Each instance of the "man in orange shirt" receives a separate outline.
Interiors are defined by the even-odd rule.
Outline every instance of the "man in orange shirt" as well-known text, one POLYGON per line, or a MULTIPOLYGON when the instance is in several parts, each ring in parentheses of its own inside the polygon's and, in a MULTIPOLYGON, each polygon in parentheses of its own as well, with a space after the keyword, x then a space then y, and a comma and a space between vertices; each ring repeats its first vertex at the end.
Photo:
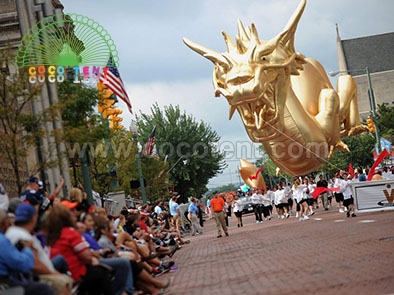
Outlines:
POLYGON ((217 227, 218 234, 217 238, 223 237, 222 236, 221 230, 222 228, 226 236, 229 236, 225 221, 224 215, 225 207, 225 203, 224 198, 220 197, 218 193, 216 193, 210 203, 210 206, 213 212, 216 224, 216 229, 217 227))

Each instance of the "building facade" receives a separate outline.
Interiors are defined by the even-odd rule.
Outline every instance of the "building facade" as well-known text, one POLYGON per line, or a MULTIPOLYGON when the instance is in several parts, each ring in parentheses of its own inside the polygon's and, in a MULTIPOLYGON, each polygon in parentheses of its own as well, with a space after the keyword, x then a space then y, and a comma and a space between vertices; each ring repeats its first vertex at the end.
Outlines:
MULTIPOLYGON (((40 178, 44 183, 47 190, 52 193, 58 184, 60 179, 61 174, 65 180, 65 186, 62 195, 67 198, 70 187, 70 177, 68 161, 64 144, 58 142, 54 137, 56 130, 61 130, 62 128, 60 119, 53 119, 53 122, 44 122, 42 127, 47 133, 41 137, 37 138, 37 145, 33 147, 19 167, 20 175, 20 183, 26 181, 28 176, 33 174, 40 178), (44 164, 47 160, 57 164, 47 168, 42 169, 37 169, 40 162, 44 164)), ((23 36, 39 21, 48 16, 61 13, 63 9, 61 2, 57 0, 0 0, 0 49, 5 50, 7 47, 16 53, 23 36)), ((34 115, 39 115, 48 107, 57 103, 57 93, 56 86, 51 83, 44 83, 41 88, 40 92, 24 110, 34 115)), ((3 183, 7 192, 10 197, 17 197, 17 181, 14 176, 11 165, 4 159, 0 159, 0 182, 3 183)), ((11 73, 17 69, 4 61, 1 61, 2 69, 6 67, 11 73)), ((3 83, 2 87, 5 92, 7 84, 3 83)))
POLYGON ((386 103, 390 106, 394 106, 394 32, 345 40, 341 40, 337 28, 337 44, 338 52, 339 70, 347 72, 355 78, 357 84, 358 94, 358 103, 361 120, 367 119, 371 111, 371 106, 369 94, 368 76, 366 70, 367 66, 370 74, 371 86, 374 95, 376 107, 381 104, 386 103))

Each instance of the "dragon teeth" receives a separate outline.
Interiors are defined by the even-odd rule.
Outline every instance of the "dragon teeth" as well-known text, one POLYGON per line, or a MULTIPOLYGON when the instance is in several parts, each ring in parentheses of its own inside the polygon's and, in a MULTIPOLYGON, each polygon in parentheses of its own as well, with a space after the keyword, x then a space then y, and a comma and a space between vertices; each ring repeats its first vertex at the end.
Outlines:
POLYGON ((264 123, 263 116, 263 112, 264 108, 263 108, 258 112, 254 111, 255 124, 257 128, 258 129, 262 129, 264 123))

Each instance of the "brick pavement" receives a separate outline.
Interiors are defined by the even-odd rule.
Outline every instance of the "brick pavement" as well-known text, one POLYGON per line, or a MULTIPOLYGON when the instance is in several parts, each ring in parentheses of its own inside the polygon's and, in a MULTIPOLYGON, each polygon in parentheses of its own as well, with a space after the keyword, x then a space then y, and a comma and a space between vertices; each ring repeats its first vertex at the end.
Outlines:
POLYGON ((309 221, 299 222, 298 218, 280 219, 275 218, 257 225, 252 214, 244 215, 244 228, 236 228, 236 217, 230 218, 229 237, 216 238, 216 230, 214 220, 208 220, 204 227, 205 231, 203 235, 191 237, 191 244, 183 246, 173 257, 179 269, 172 273, 164 274, 163 278, 172 276, 174 280, 169 295, 225 295, 240 294, 246 295, 267 294, 312 294, 316 295, 369 294, 394 294, 394 211, 360 213, 354 218, 347 218, 345 213, 339 213, 337 209, 331 208, 330 211, 316 210, 316 214, 309 221))

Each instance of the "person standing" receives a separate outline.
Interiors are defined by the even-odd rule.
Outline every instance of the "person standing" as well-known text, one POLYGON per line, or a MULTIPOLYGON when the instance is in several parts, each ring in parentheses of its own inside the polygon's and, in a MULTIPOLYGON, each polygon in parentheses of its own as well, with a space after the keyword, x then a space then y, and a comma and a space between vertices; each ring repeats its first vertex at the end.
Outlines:
POLYGON ((262 223, 262 212, 261 208, 262 200, 262 196, 258 188, 256 188, 251 198, 252 202, 252 204, 255 216, 256 223, 262 223))
POLYGON ((275 205, 277 209, 278 213, 278 219, 279 217, 283 219, 285 218, 289 218, 288 207, 288 197, 286 196, 286 192, 284 188, 282 187, 281 183, 279 183, 276 185, 275 196, 275 205))
POLYGON ((339 212, 342 213, 345 211, 342 208, 342 204, 344 200, 343 189, 343 177, 337 172, 334 177, 334 186, 335 188, 339 188, 339 191, 335 192, 334 192, 336 203, 337 201, 339 212))
POLYGON ((229 235, 225 221, 224 215, 225 207, 225 202, 223 198, 219 196, 218 192, 217 194, 215 194, 213 199, 211 200, 210 205, 213 212, 216 224, 217 232, 218 233, 217 238, 221 238, 222 236, 221 230, 223 229, 224 232, 227 237, 229 235))
POLYGON ((263 211, 264 220, 271 220, 270 212, 272 211, 272 203, 271 198, 266 189, 266 188, 262 190, 262 213, 263 211))
POLYGON ((296 177, 294 180, 292 188, 293 193, 293 197, 296 203, 296 218, 298 218, 300 216, 302 218, 303 207, 302 207, 301 203, 303 199, 303 187, 300 187, 300 179, 296 177))
MULTIPOLYGON (((324 192, 320 194, 321 201, 323 206, 324 210, 327 211, 329 206, 328 201, 328 196, 327 192, 324 192)), ((323 177, 323 175, 319 175, 319 180, 316 185, 318 187, 328 188, 328 182, 323 177)))
POLYGON ((242 216, 243 207, 242 202, 237 195, 234 196, 234 201, 232 205, 233 210, 235 217, 236 215, 237 221, 237 226, 239 227, 243 227, 242 216))
POLYGON ((199 211, 198 206, 199 206, 198 201, 196 198, 192 198, 192 202, 188 205, 189 219, 191 220, 192 228, 192 236, 194 236, 197 234, 202 234, 202 229, 199 223, 199 221, 197 215, 199 211))
POLYGON ((345 172, 343 175, 343 183, 344 187, 343 194, 344 198, 343 205, 348 209, 346 213, 347 213, 347 217, 353 216, 351 217, 356 217, 354 205, 354 200, 352 196, 352 190, 351 185, 352 181, 349 176, 348 173, 345 172))
POLYGON ((303 180, 303 183, 298 185, 296 188, 298 190, 302 191, 302 198, 299 202, 300 206, 301 206, 300 211, 300 219, 298 220, 302 221, 309 220, 309 216, 308 212, 310 207, 308 203, 309 196, 311 189, 311 185, 310 185, 307 177, 306 176, 303 180))
POLYGON ((173 195, 170 201, 169 202, 169 206, 170 214, 172 217, 173 225, 176 229, 177 233, 180 234, 181 215, 180 208, 179 210, 179 205, 177 202, 178 197, 179 199, 179 195, 173 195))
POLYGON ((206 213, 208 216, 209 220, 211 220, 213 216, 212 215, 212 211, 210 207, 210 204, 211 200, 212 199, 208 198, 206 204, 206 213))

